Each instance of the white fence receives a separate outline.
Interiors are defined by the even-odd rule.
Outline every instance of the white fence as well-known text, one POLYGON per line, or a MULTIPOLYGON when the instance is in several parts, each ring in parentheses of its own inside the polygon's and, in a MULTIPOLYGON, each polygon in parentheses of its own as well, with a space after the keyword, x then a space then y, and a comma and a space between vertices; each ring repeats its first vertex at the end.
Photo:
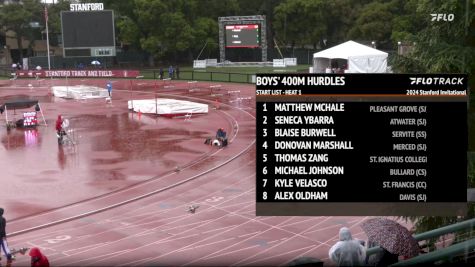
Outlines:
POLYGON ((283 59, 274 59, 273 61, 273 65, 274 69, 276 67, 286 67, 285 62, 283 59))
POLYGON ((282 67, 293 66, 297 66, 297 58, 286 58, 282 59, 274 59, 273 62, 273 67, 282 67))
POLYGON ((206 68, 206 60, 194 60, 193 63, 193 68, 206 68))
POLYGON ((205 60, 194 60, 193 63, 193 68, 200 68, 213 67, 217 67, 218 65, 217 59, 207 59, 205 60))
POLYGON ((285 67, 286 66, 297 66, 297 58, 284 58, 285 67))
POLYGON ((206 59, 206 66, 209 67, 217 67, 218 63, 217 59, 206 59))

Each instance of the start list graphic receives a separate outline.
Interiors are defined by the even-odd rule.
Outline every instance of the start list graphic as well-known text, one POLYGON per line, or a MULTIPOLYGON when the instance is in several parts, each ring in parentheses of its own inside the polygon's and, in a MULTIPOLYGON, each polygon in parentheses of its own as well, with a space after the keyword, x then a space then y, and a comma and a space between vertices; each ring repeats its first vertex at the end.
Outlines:
POLYGON ((467 199, 467 148, 468 140, 467 117, 467 76, 455 74, 423 75, 389 74, 303 74, 299 75, 273 74, 256 76, 257 146, 256 212, 258 216, 366 215, 383 216, 424 215, 433 216, 462 214, 465 210, 467 199))

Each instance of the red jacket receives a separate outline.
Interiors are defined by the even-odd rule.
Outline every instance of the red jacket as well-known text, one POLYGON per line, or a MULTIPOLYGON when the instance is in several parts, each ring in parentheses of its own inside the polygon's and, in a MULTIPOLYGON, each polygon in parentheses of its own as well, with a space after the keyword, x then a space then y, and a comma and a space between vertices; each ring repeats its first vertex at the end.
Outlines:
POLYGON ((35 247, 30 250, 29 254, 31 258, 31 267, 50 267, 49 262, 46 256, 42 254, 40 250, 39 249, 35 247))
POLYGON ((56 123, 56 129, 58 132, 61 131, 62 127, 62 123, 63 121, 60 114, 59 116, 58 114, 58 117, 56 123))

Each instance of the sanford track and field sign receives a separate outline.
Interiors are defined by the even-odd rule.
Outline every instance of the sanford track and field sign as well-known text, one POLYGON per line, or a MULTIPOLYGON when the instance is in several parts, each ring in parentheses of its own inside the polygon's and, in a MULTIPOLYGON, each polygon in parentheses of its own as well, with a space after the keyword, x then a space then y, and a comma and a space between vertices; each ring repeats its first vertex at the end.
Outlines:
POLYGON ((80 77, 99 78, 103 77, 126 78, 128 77, 133 78, 141 74, 138 70, 47 70, 35 71, 31 70, 29 71, 17 71, 16 73, 17 77, 21 78, 38 77, 44 78, 57 77, 68 77, 72 78, 76 77, 80 77))
POLYGON ((70 4, 70 11, 97 11, 104 10, 104 6, 103 3, 81 3, 79 4, 70 4))

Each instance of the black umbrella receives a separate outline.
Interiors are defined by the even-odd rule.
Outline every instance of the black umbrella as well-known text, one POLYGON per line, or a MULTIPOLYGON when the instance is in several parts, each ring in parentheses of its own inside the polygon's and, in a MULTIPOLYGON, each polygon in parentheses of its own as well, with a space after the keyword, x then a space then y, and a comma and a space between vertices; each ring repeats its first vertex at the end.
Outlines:
POLYGON ((370 242, 374 242, 378 244, 389 252, 393 254, 401 255, 411 257, 418 255, 420 249, 417 241, 413 237, 409 230, 395 221, 384 218, 375 218, 364 221, 361 225, 361 227, 368 237, 370 242))

